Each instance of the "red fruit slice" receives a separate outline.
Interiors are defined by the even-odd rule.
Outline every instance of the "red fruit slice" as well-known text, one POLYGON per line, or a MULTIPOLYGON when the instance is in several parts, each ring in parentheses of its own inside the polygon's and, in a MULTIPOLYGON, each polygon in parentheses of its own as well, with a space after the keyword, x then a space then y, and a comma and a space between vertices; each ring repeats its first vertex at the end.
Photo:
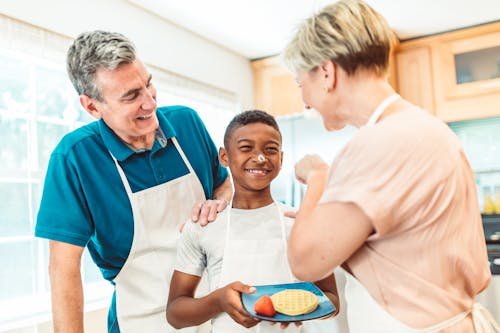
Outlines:
POLYGON ((276 312, 271 299, 268 295, 264 295, 256 301, 254 305, 254 309, 257 314, 269 317, 274 317, 276 314, 276 312))

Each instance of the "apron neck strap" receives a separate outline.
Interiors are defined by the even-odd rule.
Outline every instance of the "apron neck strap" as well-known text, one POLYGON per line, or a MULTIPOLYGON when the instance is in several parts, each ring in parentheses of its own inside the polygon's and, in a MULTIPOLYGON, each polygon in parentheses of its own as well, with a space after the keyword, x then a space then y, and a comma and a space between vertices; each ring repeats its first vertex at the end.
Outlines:
POLYGON ((392 94, 381 102, 376 108, 366 124, 364 125, 367 127, 375 124, 386 109, 387 107, 399 99, 400 99, 400 95, 396 94, 392 94))
MULTIPOLYGON (((121 179, 124 185, 126 191, 129 198, 132 196, 132 192, 131 187, 122 168, 117 160, 111 152, 110 150, 109 152, 116 166, 121 179)), ((171 139, 180 155, 183 161, 186 165, 188 169, 191 174, 194 174, 195 172, 192 166, 186 156, 175 137, 172 137, 171 139)))

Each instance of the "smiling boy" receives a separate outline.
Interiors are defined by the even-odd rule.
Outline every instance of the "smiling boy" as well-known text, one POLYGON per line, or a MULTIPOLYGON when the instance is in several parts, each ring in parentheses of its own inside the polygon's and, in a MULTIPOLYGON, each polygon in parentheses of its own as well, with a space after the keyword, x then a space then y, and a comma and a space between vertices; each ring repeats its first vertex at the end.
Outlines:
MULTIPOLYGON (((167 310, 167 318, 172 326, 179 328, 198 325, 212 318, 212 332, 284 332, 278 325, 272 326, 249 316, 241 304, 240 293, 251 293, 256 289, 250 286, 293 282, 296 281, 289 268, 286 253, 286 239, 292 223, 291 219, 285 218, 283 212, 289 209, 274 201, 271 195, 270 185, 280 172, 283 156, 281 145, 282 139, 277 123, 272 116, 262 111, 255 110, 243 112, 235 117, 227 127, 224 138, 224 148, 219 149, 219 158, 222 164, 230 169, 234 185, 234 195, 231 206, 217 216, 217 223, 212 223, 202 230, 195 223, 187 223, 183 231, 177 254, 177 262, 172 280, 167 310), (206 270, 211 292, 205 297, 195 298, 194 295, 202 274, 206 270)), ((338 307, 338 299, 334 276, 331 275, 316 283, 338 307)), ((291 324, 285 332, 297 332, 302 329, 291 324)))

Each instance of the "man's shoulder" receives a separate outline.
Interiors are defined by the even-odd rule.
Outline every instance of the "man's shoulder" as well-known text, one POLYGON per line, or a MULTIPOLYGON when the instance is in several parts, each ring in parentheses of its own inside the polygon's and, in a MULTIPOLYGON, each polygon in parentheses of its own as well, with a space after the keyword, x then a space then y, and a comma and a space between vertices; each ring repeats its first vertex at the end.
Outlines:
POLYGON ((183 138, 192 139, 192 135, 200 135, 206 131, 203 122, 196 111, 186 106, 177 105, 175 106, 166 106, 157 108, 158 117, 160 121, 160 125, 167 136, 174 135, 178 138, 183 138))
POLYGON ((65 155, 74 150, 78 146, 85 143, 88 139, 95 138, 100 137, 99 130, 98 120, 90 123, 76 129, 66 134, 59 142, 54 151, 54 153, 57 153, 65 155))
POLYGON ((197 112, 193 109, 186 106, 180 105, 175 105, 171 106, 168 106, 158 107, 156 111, 164 115, 169 121, 184 120, 191 118, 191 119, 195 118, 199 118, 197 112))

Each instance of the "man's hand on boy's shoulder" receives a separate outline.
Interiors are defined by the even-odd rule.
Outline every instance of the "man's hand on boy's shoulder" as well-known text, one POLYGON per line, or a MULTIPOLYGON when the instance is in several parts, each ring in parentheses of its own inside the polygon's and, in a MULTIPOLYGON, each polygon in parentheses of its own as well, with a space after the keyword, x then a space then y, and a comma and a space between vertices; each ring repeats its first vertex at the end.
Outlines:
POLYGON ((197 203, 193 206, 192 213, 192 221, 197 222, 202 226, 204 226, 211 222, 213 222, 216 218, 217 214, 221 212, 227 207, 228 203, 225 199, 215 199, 213 200, 204 200, 197 203))

